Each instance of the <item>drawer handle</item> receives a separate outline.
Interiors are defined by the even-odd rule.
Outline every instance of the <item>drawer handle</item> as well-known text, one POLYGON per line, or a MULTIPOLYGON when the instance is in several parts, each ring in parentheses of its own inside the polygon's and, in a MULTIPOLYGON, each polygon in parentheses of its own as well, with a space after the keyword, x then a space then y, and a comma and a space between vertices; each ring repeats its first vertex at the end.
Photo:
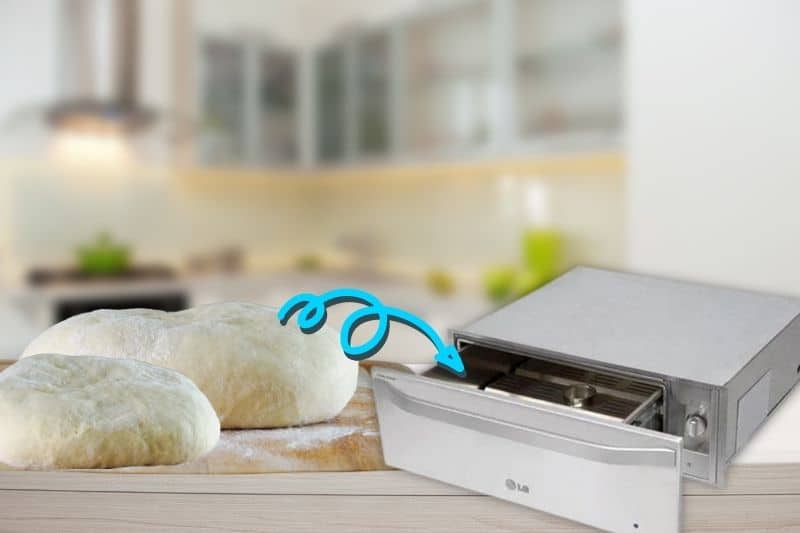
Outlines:
POLYGON ((406 412, 438 421, 489 434, 514 441, 602 463, 622 465, 644 465, 662 467, 676 467, 676 452, 668 448, 646 448, 610 446, 591 442, 466 412, 409 396, 393 386, 387 381, 381 379, 382 384, 386 387, 393 403, 406 412))

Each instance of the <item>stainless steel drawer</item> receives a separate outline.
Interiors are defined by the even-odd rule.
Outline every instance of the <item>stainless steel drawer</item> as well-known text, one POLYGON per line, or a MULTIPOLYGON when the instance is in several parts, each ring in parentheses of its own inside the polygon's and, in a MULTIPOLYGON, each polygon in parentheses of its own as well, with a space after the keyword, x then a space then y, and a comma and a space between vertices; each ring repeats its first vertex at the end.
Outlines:
POLYGON ((389 465, 611 531, 652 532, 675 532, 679 530, 682 439, 569 407, 537 400, 522 400, 388 368, 375 368, 372 373, 385 459, 389 465))

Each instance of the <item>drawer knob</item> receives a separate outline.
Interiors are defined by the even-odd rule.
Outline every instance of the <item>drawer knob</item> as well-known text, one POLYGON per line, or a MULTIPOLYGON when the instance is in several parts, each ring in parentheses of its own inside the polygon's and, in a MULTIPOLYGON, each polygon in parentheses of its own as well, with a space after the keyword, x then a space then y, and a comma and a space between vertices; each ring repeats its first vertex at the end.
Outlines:
POLYGON ((685 436, 692 438, 697 438, 701 437, 705 434, 707 427, 707 423, 704 417, 697 414, 695 414, 688 417, 685 424, 685 436))

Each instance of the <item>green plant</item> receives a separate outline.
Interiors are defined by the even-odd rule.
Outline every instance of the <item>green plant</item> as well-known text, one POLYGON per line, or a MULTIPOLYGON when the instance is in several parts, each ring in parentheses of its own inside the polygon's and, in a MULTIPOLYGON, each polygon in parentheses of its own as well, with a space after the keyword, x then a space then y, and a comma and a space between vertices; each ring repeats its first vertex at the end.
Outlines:
POLYGON ((128 269, 130 264, 130 250, 127 246, 114 242, 111 236, 105 232, 101 232, 96 237, 94 241, 78 247, 76 251, 78 266, 82 272, 92 275, 109 275, 118 274, 128 269))

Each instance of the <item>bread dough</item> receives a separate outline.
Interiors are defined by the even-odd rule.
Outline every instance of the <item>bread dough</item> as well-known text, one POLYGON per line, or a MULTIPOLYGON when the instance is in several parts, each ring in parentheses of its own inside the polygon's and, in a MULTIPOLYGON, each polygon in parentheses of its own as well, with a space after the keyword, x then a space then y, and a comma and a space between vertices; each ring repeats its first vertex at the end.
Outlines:
POLYGON ((220 424, 209 401, 191 381, 177 372, 133 360, 41 354, 21 360, 0 373, 0 462, 23 468, 108 468, 135 465, 175 464, 194 459, 211 450, 220 438, 220 424))
POLYGON ((45 331, 26 348, 23 356, 44 352, 131 358, 174 369, 189 377, 210 400, 224 428, 268 428, 320 422, 336 416, 350 400, 357 386, 358 364, 343 355, 336 330, 325 326, 313 334, 303 334, 293 322, 282 327, 273 308, 257 304, 229 302, 212 304, 174 313, 143 309, 121 310, 101 310, 69 318, 45 331))

